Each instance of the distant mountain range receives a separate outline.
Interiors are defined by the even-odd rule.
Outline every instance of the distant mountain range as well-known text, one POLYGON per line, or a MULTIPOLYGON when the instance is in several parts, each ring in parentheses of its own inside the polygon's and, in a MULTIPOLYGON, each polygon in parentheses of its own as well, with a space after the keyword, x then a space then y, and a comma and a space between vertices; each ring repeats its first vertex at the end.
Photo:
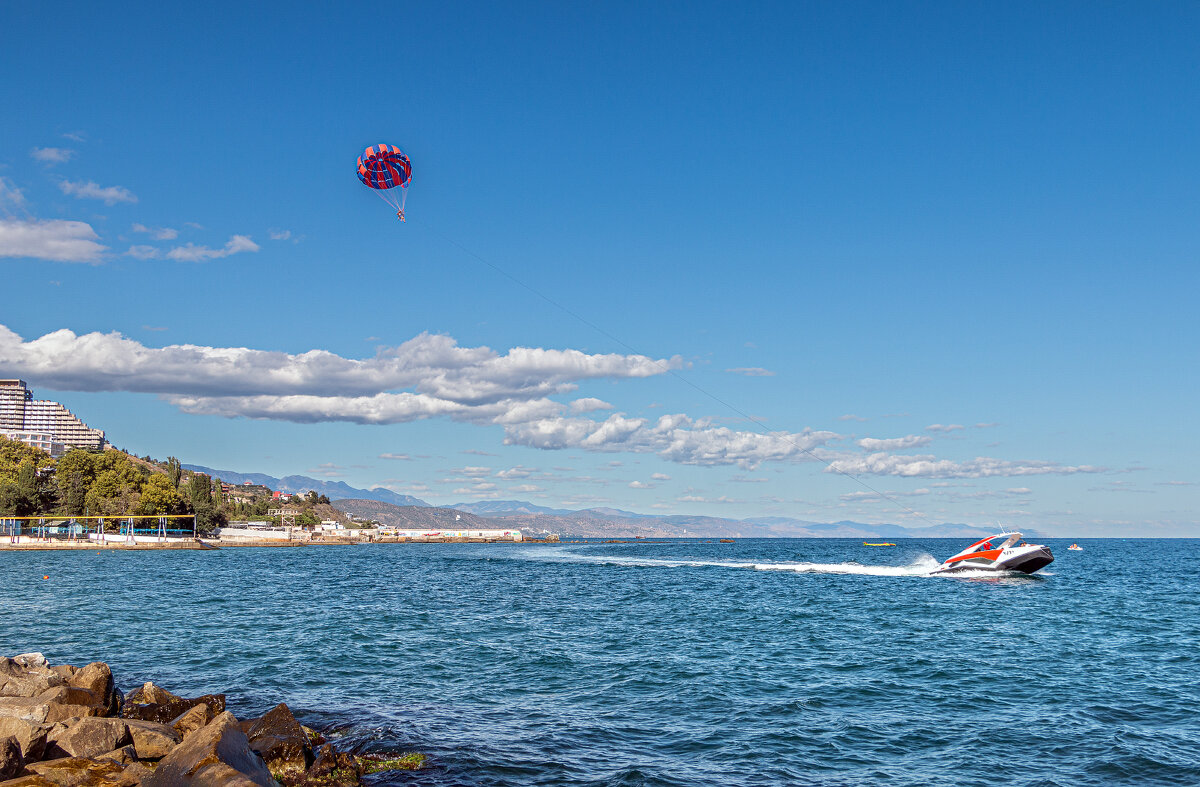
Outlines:
MULTIPOLYGON (((421 499, 380 487, 360 490, 340 481, 332 482, 296 475, 279 478, 257 473, 241 473, 195 465, 182 465, 185 470, 204 473, 227 483, 241 484, 247 481, 277 490, 296 493, 311 490, 327 496, 338 509, 395 526, 417 528, 446 527, 453 523, 472 528, 520 528, 532 534, 542 532, 581 537, 716 537, 961 538, 982 537, 996 531, 958 523, 947 523, 919 528, 890 524, 868 524, 845 520, 830 524, 785 517, 759 517, 737 520, 717 517, 674 515, 650 515, 603 507, 579 510, 546 507, 520 500, 465 502, 446 507, 434 507, 421 499), (460 520, 454 520, 453 512, 463 512, 460 520)), ((1043 537, 1038 531, 1023 529, 1025 536, 1043 537)))
POLYGON ((354 488, 343 482, 331 482, 300 475, 292 475, 280 478, 258 473, 242 473, 226 470, 220 470, 196 465, 184 464, 182 469, 205 474, 231 484, 242 484, 248 481, 254 484, 264 485, 273 490, 295 493, 313 490, 330 498, 354 498, 375 500, 401 506, 430 506, 426 502, 415 497, 397 493, 382 487, 367 489, 354 488))

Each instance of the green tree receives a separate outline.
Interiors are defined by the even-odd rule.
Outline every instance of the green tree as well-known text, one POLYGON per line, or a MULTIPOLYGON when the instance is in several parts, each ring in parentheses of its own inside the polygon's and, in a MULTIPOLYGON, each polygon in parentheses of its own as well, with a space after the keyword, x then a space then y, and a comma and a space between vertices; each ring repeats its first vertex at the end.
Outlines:
POLYGON ((168 458, 168 475, 173 488, 178 489, 180 485, 182 473, 182 469, 180 461, 175 457, 172 456, 168 458))
POLYGON ((85 513, 87 493, 96 479, 96 471, 93 461, 94 454, 83 450, 73 449, 58 460, 55 476, 55 480, 60 506, 60 513, 73 516, 79 516, 85 513))
POLYGON ((157 473, 150 476, 142 486, 139 500, 135 511, 142 515, 165 514, 177 513, 182 506, 183 498, 173 485, 169 476, 157 473))

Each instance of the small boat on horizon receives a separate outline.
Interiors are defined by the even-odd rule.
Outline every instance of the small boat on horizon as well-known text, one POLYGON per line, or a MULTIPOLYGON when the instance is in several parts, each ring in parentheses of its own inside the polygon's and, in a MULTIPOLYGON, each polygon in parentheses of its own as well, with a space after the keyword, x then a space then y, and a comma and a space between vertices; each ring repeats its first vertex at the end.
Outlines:
POLYGON ((863 542, 863 546, 883 547, 892 546, 896 546, 896 543, 890 542, 863 542))
POLYGON ((1067 549, 1070 551, 1083 551, 1083 547, 1080 546, 1076 543, 1072 543, 1067 549))
POLYGON ((1006 532, 982 538, 945 561, 931 573, 948 573, 960 571, 1010 571, 1032 574, 1055 560, 1048 546, 1022 542, 1023 535, 1019 532, 1006 532), (1003 540, 997 548, 992 542, 1003 540))

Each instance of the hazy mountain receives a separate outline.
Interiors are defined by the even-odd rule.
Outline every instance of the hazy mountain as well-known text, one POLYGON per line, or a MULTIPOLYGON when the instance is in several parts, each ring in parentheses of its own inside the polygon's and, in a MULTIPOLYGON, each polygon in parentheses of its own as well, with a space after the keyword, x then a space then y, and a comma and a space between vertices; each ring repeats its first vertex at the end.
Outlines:
POLYGON ((185 464, 181 466, 186 470, 203 473, 231 484, 241 484, 247 481, 266 486, 274 490, 296 493, 313 490, 330 498, 370 499, 402 506, 430 506, 424 501, 412 496, 399 494, 382 487, 376 487, 372 489, 360 489, 352 487, 342 481, 331 482, 300 475, 292 475, 280 478, 258 473, 242 473, 226 470, 219 470, 197 465, 185 464))
POLYGON ((498 528, 496 522, 465 511, 449 508, 407 505, 401 506, 371 499, 339 499, 331 501, 336 508, 364 519, 374 520, 386 525, 403 529, 434 529, 451 530, 466 529, 493 530, 498 528))
POLYGON ((523 501, 509 500, 505 501, 495 500, 490 500, 471 503, 458 503, 448 507, 484 516, 495 516, 513 514, 535 514, 568 515, 574 513, 571 509, 558 509, 541 506, 523 501))

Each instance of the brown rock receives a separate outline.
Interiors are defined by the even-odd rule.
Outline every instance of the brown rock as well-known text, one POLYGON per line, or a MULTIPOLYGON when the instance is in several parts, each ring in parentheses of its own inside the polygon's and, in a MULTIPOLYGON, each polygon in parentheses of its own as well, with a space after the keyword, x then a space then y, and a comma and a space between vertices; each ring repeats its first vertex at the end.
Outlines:
POLYGON ((50 669, 48 663, 41 654, 25 654, 9 659, 0 657, 0 696, 9 697, 32 697, 64 682, 62 677, 50 669))
POLYGON ((109 760, 124 765, 128 765, 138 761, 137 753, 133 745, 127 745, 118 749, 97 756, 93 759, 100 760, 109 760))
POLYGON ((336 787, 358 785, 360 772, 359 764, 353 756, 346 753, 337 751, 331 744, 325 744, 320 750, 315 761, 305 775, 310 783, 336 787))
POLYGON ((121 784, 126 785, 140 785, 154 773, 153 769, 144 764, 135 762, 128 765, 125 769, 122 776, 121 784))
POLYGON ((225 698, 223 694, 205 695, 192 699, 179 698, 160 689, 151 695, 161 697, 165 694, 172 698, 164 702, 140 702, 146 695, 144 687, 129 693, 120 709, 121 717, 166 723, 171 722, 186 711, 198 704, 203 704, 207 706, 210 718, 214 718, 225 710, 225 698))
POLYGON ((4 787, 58 787, 55 783, 50 781, 44 777, 34 774, 28 774, 28 775, 5 781, 0 783, 4 787))
POLYGON ((68 685, 78 688, 82 688, 90 690, 106 702, 113 689, 113 679, 111 671, 107 664, 100 662, 93 662, 78 670, 68 679, 68 685))
POLYGON ((181 739, 189 733, 206 725, 211 719, 208 706, 204 704, 199 704, 192 707, 175 718, 168 722, 181 739))
POLYGON ((276 784, 261 758, 251 750, 245 734, 239 729, 236 718, 231 713, 223 712, 207 725, 189 734, 171 753, 161 760, 153 775, 143 783, 148 787, 176 787, 243 783, 232 781, 245 776, 246 783, 272 787, 276 784), (222 765, 228 766, 228 770, 217 766, 222 765))
POLYGON ((105 716, 107 712, 107 708, 95 705, 82 705, 60 704, 50 703, 47 707, 45 719, 46 723, 69 722, 85 717, 105 716))
POLYGON ((159 759, 168 755, 175 747, 180 742, 181 738, 171 726, 149 721, 128 719, 124 721, 129 730, 138 759, 159 759))
POLYGON ((116 787, 125 767, 112 761, 100 761, 87 758, 70 757, 26 765, 26 770, 47 780, 58 787, 116 787))
POLYGON ((185 699, 155 685, 153 682, 145 682, 142 687, 136 689, 127 696, 126 701, 139 704, 163 704, 183 701, 185 699))
POLYGON ((36 761, 41 759, 46 746, 48 727, 43 724, 38 724, 15 718, 0 718, 0 738, 14 737, 19 747, 24 761, 36 761))
POLYGON ((11 735, 0 740, 0 780, 5 780, 13 778, 23 769, 24 761, 21 749, 16 738, 11 735))
POLYGON ((68 680, 79 670, 75 667, 70 665, 59 665, 50 667, 51 670, 65 679, 68 680))
POLYGON ((90 758, 131 744, 132 740, 125 720, 88 717, 81 719, 62 732, 53 736, 51 740, 52 745, 64 751, 73 758, 90 758))
POLYGON ((105 700, 94 692, 88 689, 63 685, 45 690, 35 698, 48 703, 75 705, 80 705, 106 708, 107 704, 105 700))
POLYGON ((41 701, 31 696, 1 696, 0 701, 0 718, 13 718, 39 724, 45 723, 51 705, 41 701))
POLYGON ((309 745, 309 739, 286 704, 281 703, 252 725, 247 735, 250 747, 260 755, 273 773, 305 771, 313 762, 313 754, 309 745))

